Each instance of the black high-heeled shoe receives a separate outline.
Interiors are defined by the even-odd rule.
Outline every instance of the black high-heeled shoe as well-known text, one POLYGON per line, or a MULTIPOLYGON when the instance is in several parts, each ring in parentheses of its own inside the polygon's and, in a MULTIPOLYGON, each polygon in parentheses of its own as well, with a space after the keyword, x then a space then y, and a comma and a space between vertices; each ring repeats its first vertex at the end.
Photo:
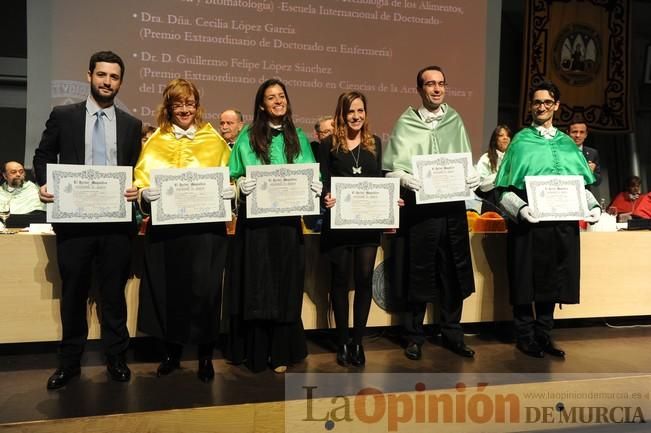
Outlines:
POLYGON ((209 382, 209 381, 213 380, 215 374, 214 369, 212 362, 212 359, 200 359, 198 362, 198 370, 197 375, 200 380, 205 383, 209 382))
POLYGON ((338 364, 345 367, 349 365, 350 359, 350 355, 348 350, 348 346, 349 345, 345 344, 339 346, 337 352, 336 359, 338 364))
POLYGON ((351 346, 350 355, 351 362, 355 367, 365 366, 365 356, 363 346, 360 344, 354 344, 351 346))

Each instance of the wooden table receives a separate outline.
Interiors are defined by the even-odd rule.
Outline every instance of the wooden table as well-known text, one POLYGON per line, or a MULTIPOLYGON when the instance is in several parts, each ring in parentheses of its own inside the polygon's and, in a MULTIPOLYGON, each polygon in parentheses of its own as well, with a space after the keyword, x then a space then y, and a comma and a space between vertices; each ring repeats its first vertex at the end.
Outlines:
MULTIPOLYGON (((59 305, 61 287, 56 260, 55 237, 51 235, 16 234, 12 235, 0 235, 0 273, 2 280, 0 291, 0 343, 44 341, 57 341, 61 332, 59 305)), ((562 310, 557 310, 556 318, 577 318, 651 315, 651 284, 649 280, 649 252, 651 248, 651 231, 608 233, 593 232, 581 234, 581 303, 577 305, 564 305, 562 310)), ((502 234, 471 234, 470 239, 477 292, 465 301, 462 322, 484 322, 500 320, 511 320, 511 309, 508 303, 508 284, 506 276, 506 236, 502 234)), ((329 279, 327 262, 319 254, 318 235, 306 235, 307 259, 305 293, 303 307, 303 321, 306 329, 325 328, 335 323, 328 308, 328 289, 329 279)), ((132 335, 136 335, 139 278, 135 275, 126 286, 128 309, 128 326, 132 335)), ((368 326, 384 326, 400 324, 398 314, 389 314, 373 303, 369 319, 368 326)), ((98 338, 99 330, 95 308, 89 307, 90 338, 98 338)), ((140 238, 134 244, 136 259, 142 254, 142 243, 140 238)), ((378 255, 377 265, 384 259, 382 247, 378 255)), ((138 275, 138 260, 134 260, 134 269, 138 275)), ((390 237, 384 241, 392 242, 390 237)))

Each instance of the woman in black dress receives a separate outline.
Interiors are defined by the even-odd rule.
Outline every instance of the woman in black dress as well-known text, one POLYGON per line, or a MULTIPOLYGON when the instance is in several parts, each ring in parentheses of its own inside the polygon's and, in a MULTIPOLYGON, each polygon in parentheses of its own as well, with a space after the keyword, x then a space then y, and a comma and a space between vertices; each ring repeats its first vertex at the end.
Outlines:
POLYGON ((336 204, 336 199, 330 191, 330 182, 332 177, 381 177, 382 148, 380 138, 371 134, 367 120, 366 99, 362 92, 350 91, 340 95, 335 112, 334 134, 322 141, 319 148, 319 158, 321 173, 324 184, 324 204, 327 209, 321 237, 321 249, 327 256, 331 264, 332 273, 331 296, 337 331, 338 348, 337 353, 337 363, 345 367, 350 363, 356 366, 365 365, 365 356, 362 344, 362 339, 370 309, 372 294, 372 278, 377 249, 380 242, 381 230, 374 229, 344 230, 330 230, 330 211, 336 204), (349 340, 348 317, 349 308, 348 291, 349 273, 352 265, 355 287, 355 293, 353 309, 354 321, 352 341, 349 340))

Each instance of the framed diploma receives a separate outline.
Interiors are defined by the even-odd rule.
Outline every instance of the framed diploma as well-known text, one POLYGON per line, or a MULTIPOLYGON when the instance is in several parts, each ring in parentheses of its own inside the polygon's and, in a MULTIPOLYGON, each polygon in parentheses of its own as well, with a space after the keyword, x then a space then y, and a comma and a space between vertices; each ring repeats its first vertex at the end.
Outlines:
POLYGON ((399 209, 398 205, 400 185, 399 179, 395 178, 359 177, 332 177, 331 182, 331 193, 336 199, 336 204, 331 210, 331 229, 370 229, 399 228, 399 209))
POLYGON ((150 184, 159 187, 162 195, 159 200, 152 202, 151 215, 153 225, 185 224, 228 221, 232 220, 230 200, 221 199, 223 189, 229 185, 229 167, 211 167, 209 168, 176 168, 152 170, 150 174, 150 184))
POLYGON ((416 203, 421 204, 456 201, 460 201, 472 198, 472 191, 467 187, 466 179, 472 166, 471 153, 447 153, 449 154, 417 155, 412 157, 413 175, 422 181, 423 186, 416 194, 416 203))
POLYGON ((582 220, 588 215, 584 180, 582 176, 546 176, 526 176, 525 179, 526 188, 529 205, 534 215, 542 221, 582 220))
POLYGON ((256 187, 248 197, 246 202, 248 218, 257 218, 306 215, 316 215, 320 213, 319 197, 309 187, 314 180, 319 180, 319 164, 278 164, 276 165, 246 166, 246 176, 257 180, 256 187))
POLYGON ((128 202, 124 196, 125 190, 132 185, 132 167, 114 166, 69 165, 64 164, 47 164, 46 172, 48 191, 54 195, 54 203, 47 203, 46 210, 47 223, 86 223, 109 222, 128 222, 132 220, 132 203, 128 202))

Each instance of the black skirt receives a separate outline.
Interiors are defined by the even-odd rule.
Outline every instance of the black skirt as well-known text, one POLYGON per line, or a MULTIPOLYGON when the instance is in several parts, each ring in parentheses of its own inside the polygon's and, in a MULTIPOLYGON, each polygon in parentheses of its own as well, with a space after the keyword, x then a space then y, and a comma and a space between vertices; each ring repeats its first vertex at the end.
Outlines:
POLYGON ((376 229, 330 229, 330 210, 328 209, 325 214, 320 239, 320 248, 322 252, 327 253, 333 250, 343 247, 379 246, 382 230, 376 229))

